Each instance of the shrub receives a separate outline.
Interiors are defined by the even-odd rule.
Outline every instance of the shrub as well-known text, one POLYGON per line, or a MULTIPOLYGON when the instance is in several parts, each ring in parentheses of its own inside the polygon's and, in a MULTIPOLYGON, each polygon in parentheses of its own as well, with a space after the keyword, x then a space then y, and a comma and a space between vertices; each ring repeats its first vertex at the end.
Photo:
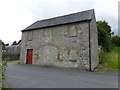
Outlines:
POLYGON ((112 44, 116 46, 120 46, 120 36, 116 36, 118 35, 112 37, 112 44))

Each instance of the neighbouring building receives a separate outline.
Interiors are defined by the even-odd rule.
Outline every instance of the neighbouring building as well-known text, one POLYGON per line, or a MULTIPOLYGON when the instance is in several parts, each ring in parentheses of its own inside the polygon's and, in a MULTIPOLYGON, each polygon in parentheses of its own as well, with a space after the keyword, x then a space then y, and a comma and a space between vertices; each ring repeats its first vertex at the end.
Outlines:
POLYGON ((72 68, 89 69, 91 70, 92 69, 99 63, 98 56, 98 39, 97 32, 96 21, 95 16, 93 8, 92 10, 89 10, 71 14, 57 17, 43 20, 38 21, 29 26, 23 30, 22 31, 21 51, 20 56, 20 63, 23 64, 32 64, 44 66, 54 66, 66 68, 72 68))
POLYGON ((20 47, 21 43, 20 43, 17 45, 5 46, 5 48, 4 48, 2 57, 3 59, 8 58, 12 60, 19 60, 20 58, 20 47))
POLYGON ((7 54, 20 54, 20 46, 18 45, 13 45, 11 46, 6 46, 5 49, 7 54))

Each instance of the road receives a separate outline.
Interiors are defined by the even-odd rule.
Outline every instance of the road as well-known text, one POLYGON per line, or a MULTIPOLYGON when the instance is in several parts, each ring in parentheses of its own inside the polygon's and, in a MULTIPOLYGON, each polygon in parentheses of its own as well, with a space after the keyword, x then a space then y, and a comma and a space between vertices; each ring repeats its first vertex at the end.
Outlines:
POLYGON ((112 71, 104 73, 90 72, 83 71, 71 70, 67 70, 58 68, 48 67, 43 67, 31 65, 18 65, 18 64, 14 62, 15 63, 8 63, 8 66, 6 70, 6 79, 5 83, 11 88, 118 88, 118 73, 116 72, 112 72, 112 71))

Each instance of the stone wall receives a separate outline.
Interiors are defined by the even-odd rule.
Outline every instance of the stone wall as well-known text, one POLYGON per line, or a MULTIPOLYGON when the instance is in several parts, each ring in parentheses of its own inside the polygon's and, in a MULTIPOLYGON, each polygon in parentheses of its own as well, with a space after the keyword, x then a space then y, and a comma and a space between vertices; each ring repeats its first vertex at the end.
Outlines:
POLYGON ((2 61, 2 41, 0 39, 0 61, 2 61))
MULTIPOLYGON (((88 34, 89 29, 89 25, 86 21, 85 23, 80 23, 70 24, 58 26, 53 27, 45 28, 38 30, 36 30, 24 32, 22 34, 21 51, 20 62, 24 64, 26 63, 26 55, 27 49, 33 49, 33 64, 44 66, 53 66, 71 68, 79 68, 83 69, 87 68, 88 70, 89 66, 89 32, 88 34)), ((94 62, 96 62, 95 60, 94 62)))
MULTIPOLYGON (((98 65, 99 62, 99 57, 98 56, 100 56, 98 55, 98 31, 97 31, 97 25, 96 25, 95 15, 93 14, 93 17, 92 17, 93 18, 90 24, 90 32, 92 33, 90 34, 91 36, 90 36, 91 37, 91 63, 92 65, 91 65, 91 68, 93 69, 94 67, 96 67, 96 65, 98 65)), ((94 13, 94 12, 93 12, 94 13)))

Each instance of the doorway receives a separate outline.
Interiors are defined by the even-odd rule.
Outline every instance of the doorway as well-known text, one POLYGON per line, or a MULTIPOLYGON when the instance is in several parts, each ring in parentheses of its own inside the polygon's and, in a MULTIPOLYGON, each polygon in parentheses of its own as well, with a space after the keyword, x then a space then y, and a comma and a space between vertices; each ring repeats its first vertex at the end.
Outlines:
POLYGON ((26 64, 32 64, 32 59, 33 49, 27 49, 27 55, 26 64))

